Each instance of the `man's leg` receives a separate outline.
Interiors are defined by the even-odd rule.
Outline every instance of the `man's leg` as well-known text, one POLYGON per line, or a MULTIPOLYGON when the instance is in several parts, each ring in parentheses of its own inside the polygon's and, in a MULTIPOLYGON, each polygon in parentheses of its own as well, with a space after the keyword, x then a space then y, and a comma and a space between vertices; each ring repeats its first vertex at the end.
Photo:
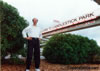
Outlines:
POLYGON ((33 50, 32 40, 28 40, 28 44, 27 55, 26 65, 26 69, 30 69, 31 62, 32 58, 33 50))
POLYGON ((38 69, 40 65, 40 46, 39 39, 37 39, 36 42, 36 44, 34 48, 34 58, 35 64, 35 68, 38 69))

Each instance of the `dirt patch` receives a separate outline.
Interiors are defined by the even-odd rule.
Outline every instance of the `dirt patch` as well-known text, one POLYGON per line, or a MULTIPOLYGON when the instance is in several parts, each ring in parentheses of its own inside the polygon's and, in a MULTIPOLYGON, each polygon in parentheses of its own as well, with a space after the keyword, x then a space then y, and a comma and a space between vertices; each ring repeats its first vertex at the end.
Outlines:
MULTIPOLYGON (((71 65, 66 65, 56 64, 48 63, 47 61, 43 60, 41 60, 41 62, 40 67, 41 71, 100 71, 100 64, 85 64, 71 65)), ((26 65, 17 65, 13 64, 15 65, 6 64, 2 64, 1 67, 1 71, 25 71, 25 69, 26 65)), ((32 62, 30 71, 36 71, 34 69, 34 65, 32 62)))

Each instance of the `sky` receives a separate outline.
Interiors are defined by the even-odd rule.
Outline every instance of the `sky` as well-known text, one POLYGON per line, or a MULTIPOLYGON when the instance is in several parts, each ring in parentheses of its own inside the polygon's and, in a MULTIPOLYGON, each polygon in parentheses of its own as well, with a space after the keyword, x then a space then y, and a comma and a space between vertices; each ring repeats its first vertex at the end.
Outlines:
MULTIPOLYGON (((100 5, 99 5, 93 1, 91 0, 4 0, 2 1, 6 2, 11 5, 18 9, 19 14, 25 18, 29 23, 30 24, 32 24, 32 20, 35 16, 36 19, 37 17, 39 21, 38 22, 38 26, 39 26, 43 29, 57 25, 59 23, 55 23, 54 20, 59 20, 57 21, 63 22, 67 20, 69 20, 79 16, 83 15, 87 13, 89 13, 98 9, 100 9, 100 5)), ((88 37, 91 39, 93 39, 97 41, 98 45, 100 45, 100 31, 97 30, 100 30, 100 26, 96 27, 90 28, 89 29, 85 29, 77 31, 72 32, 70 33, 77 34, 88 37)))

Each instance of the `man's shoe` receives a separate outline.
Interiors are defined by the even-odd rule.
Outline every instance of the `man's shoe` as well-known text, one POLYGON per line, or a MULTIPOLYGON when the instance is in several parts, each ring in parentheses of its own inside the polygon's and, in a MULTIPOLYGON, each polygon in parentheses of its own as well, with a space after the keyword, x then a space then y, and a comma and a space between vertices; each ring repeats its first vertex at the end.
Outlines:
POLYGON ((40 71, 40 69, 35 69, 35 71, 40 71))
POLYGON ((31 71, 28 69, 26 69, 26 71, 31 71))

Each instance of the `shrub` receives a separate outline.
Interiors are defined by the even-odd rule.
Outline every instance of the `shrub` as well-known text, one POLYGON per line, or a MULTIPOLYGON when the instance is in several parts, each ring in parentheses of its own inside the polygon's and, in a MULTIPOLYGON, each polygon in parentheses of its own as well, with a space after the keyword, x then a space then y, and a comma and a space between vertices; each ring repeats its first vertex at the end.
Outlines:
MULTIPOLYGON (((24 51, 25 51, 23 47, 24 47, 25 39, 22 38, 22 30, 27 26, 27 22, 24 18, 20 16, 17 10, 17 9, 10 5, 5 2, 1 1, 0 2, 0 23, 2 31, 0 33, 1 33, 0 37, 1 43, 1 48, 0 46, 1 52, 1 58, 4 58, 9 52, 11 54, 25 53, 24 51), (22 51, 22 52, 19 51, 23 50, 22 51)), ((24 55, 26 54, 22 54, 24 55)))
POLYGON ((48 40, 43 51, 43 55, 45 56, 46 60, 53 63, 68 64, 78 64, 82 63, 91 62, 92 59, 91 59, 93 56, 94 55, 97 53, 98 49, 99 46, 97 45, 96 41, 88 39, 87 37, 79 36, 81 35, 67 34, 57 34, 53 36, 48 40))

